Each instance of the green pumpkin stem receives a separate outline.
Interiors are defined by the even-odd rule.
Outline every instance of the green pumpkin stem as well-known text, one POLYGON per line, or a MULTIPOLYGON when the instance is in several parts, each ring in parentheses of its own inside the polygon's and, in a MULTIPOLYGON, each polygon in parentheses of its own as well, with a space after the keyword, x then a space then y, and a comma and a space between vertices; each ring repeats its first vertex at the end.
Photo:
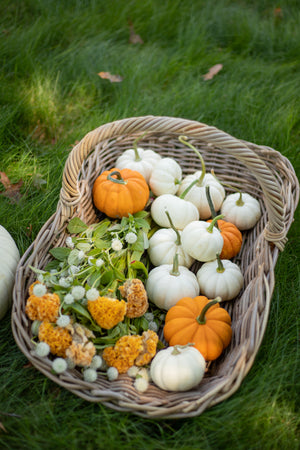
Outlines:
POLYGON ((181 354, 181 351, 179 350, 183 350, 188 347, 196 345, 193 343, 189 343, 185 345, 174 345, 174 347, 171 353, 171 355, 177 355, 181 354))
POLYGON ((138 142, 148 133, 146 132, 144 133, 140 136, 135 139, 133 143, 133 149, 135 153, 135 161, 141 161, 142 159, 139 154, 137 148, 138 142))
POLYGON ((217 221, 224 218, 224 215, 220 214, 221 215, 215 216, 212 220, 212 221, 209 225, 206 230, 208 231, 206 232, 212 233, 213 231, 214 226, 215 226, 217 221))
POLYGON ((217 255, 216 253, 216 257, 218 264, 218 265, 217 269, 216 269, 218 273, 223 273, 225 270, 224 266, 220 257, 220 256, 219 252, 217 255))
POLYGON ((244 204, 244 202, 242 198, 242 191, 239 189, 229 184, 222 182, 217 178, 213 169, 212 168, 211 173, 218 182, 222 185, 228 187, 237 193, 239 193, 239 198, 236 202, 236 205, 239 206, 243 206, 244 204))
MULTIPOLYGON (((206 187, 206 196, 210 209, 212 216, 212 218, 215 218, 217 214, 216 213, 213 203, 210 193, 210 187, 208 184, 206 187)), ((218 222, 216 222, 215 225, 217 229, 219 229, 218 222)))
POLYGON ((198 185, 201 186, 206 173, 205 161, 200 153, 192 144, 187 141, 187 137, 182 135, 178 137, 179 141, 193 150, 199 158, 201 163, 202 171, 201 175, 197 181, 198 185))
POLYGON ((197 319, 198 324, 202 325, 206 323, 206 319, 205 315, 209 308, 215 304, 220 303, 222 299, 220 298, 222 297, 217 297, 214 299, 209 301, 203 308, 200 314, 197 318, 196 321, 197 319))
POLYGON ((170 215, 168 211, 166 209, 165 212, 167 216, 171 227, 175 232, 177 236, 177 238, 175 242, 176 245, 181 245, 181 238, 179 232, 175 227, 173 223, 170 215))
POLYGON ((181 275, 180 274, 180 272, 178 268, 179 264, 178 259, 178 254, 176 253, 173 259, 173 264, 171 272, 170 270, 170 275, 177 276, 181 275))
POLYGON ((115 183, 122 184, 127 184, 127 180, 126 182, 122 177, 121 173, 120 172, 116 170, 117 171, 112 171, 109 175, 108 173, 107 179, 115 183), (116 177, 115 179, 113 176, 114 174, 116 177))

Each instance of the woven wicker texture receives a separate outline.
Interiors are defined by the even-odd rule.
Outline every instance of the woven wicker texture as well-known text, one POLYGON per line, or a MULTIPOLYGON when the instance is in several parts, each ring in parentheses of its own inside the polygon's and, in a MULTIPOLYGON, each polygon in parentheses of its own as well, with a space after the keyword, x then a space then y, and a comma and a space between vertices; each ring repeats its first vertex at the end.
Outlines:
POLYGON ((198 122, 178 118, 145 116, 126 119, 103 125, 87 134, 72 150, 65 165, 60 197, 55 214, 45 223, 35 240, 22 257, 17 269, 13 299, 12 328, 15 339, 20 349, 38 370, 57 383, 80 397, 92 402, 100 402, 116 410, 131 411, 140 416, 174 418, 195 416, 232 395, 239 387, 252 365, 262 340, 267 324, 271 298, 274 286, 274 268, 280 251, 284 249, 287 232, 293 220, 293 215, 299 199, 299 185, 294 170, 289 161, 278 152, 266 146, 260 146, 237 139, 215 128, 198 122), (211 363, 205 376, 197 388, 187 392, 165 392, 151 384, 148 390, 142 395, 135 390, 132 379, 123 374, 113 383, 100 375, 95 383, 83 382, 81 372, 74 368, 60 375, 54 375, 51 370, 51 359, 34 356, 30 321, 25 314, 25 304, 28 294, 28 288, 34 277, 30 267, 43 268, 50 259, 48 251, 52 246, 62 245, 66 237, 66 225, 72 217, 77 216, 89 224, 99 220, 92 203, 91 190, 95 179, 102 171, 111 168, 119 155, 132 146, 133 140, 147 132, 138 144, 145 149, 152 149, 164 156, 173 157, 180 163, 184 176, 202 168, 198 156, 178 140, 178 135, 185 135, 204 157, 208 172, 213 169, 220 180, 249 193, 259 200, 263 216, 253 229, 243 233, 243 242, 241 252, 234 260, 240 267, 244 275, 244 287, 238 297, 232 301, 222 304, 228 311, 232 319, 233 338, 230 345, 218 360, 211 363))

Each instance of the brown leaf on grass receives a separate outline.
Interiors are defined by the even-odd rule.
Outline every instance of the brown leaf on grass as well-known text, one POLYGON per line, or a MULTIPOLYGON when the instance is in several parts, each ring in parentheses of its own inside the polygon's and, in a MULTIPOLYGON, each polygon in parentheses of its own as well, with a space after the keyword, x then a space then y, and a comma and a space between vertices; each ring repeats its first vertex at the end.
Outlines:
POLYGON ((29 360, 28 363, 24 365, 23 364, 23 369, 32 368, 33 366, 33 365, 29 360))
POLYGON ((2 422, 0 422, 0 430, 5 432, 6 434, 7 432, 7 431, 2 422))
POLYGON ((3 185, 5 190, 1 192, 0 193, 2 195, 10 199, 11 203, 17 203, 20 199, 22 195, 20 192, 20 189, 23 184, 23 180, 21 179, 16 183, 11 183, 8 177, 5 172, 0 172, 0 181, 3 185))
POLYGON ((103 79, 107 79, 111 82, 113 83, 116 82, 120 82, 124 79, 121 76, 117 75, 113 75, 109 72, 100 72, 99 71, 98 76, 103 79))
POLYGON ((204 80, 209 80, 211 79, 222 70, 223 66, 222 64, 217 64, 213 66, 208 70, 210 71, 204 75, 203 76, 204 80))
POLYGON ((284 18, 283 17, 283 12, 281 7, 278 7, 274 9, 273 14, 274 12, 274 17, 280 19, 284 18))
POLYGON ((140 35, 136 34, 134 28, 133 24, 131 20, 128 20, 128 23, 130 31, 129 43, 134 44, 144 44, 144 42, 140 35))

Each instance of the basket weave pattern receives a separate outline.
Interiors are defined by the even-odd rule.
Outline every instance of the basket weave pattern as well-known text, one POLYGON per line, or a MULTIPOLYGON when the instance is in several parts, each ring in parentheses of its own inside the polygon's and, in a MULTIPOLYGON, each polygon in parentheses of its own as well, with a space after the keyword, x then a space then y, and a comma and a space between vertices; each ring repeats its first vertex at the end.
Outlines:
POLYGON ((251 367, 261 343, 267 323, 271 298, 274 286, 274 268, 280 251, 284 249, 287 232, 293 220, 293 215, 299 199, 299 185, 294 170, 289 161, 278 152, 268 147, 260 146, 237 139, 215 128, 198 122, 178 118, 146 116, 120 120, 100 127, 87 134, 78 145, 74 147, 67 160, 63 174, 62 189, 55 214, 45 223, 35 240, 22 257, 17 269, 13 299, 12 328, 16 343, 33 365, 52 380, 80 397, 92 402, 100 402, 116 410, 131 411, 140 416, 175 418, 195 416, 232 395, 238 388, 251 367), (131 378, 123 374, 113 383, 100 375, 95 383, 84 382, 80 371, 73 369, 59 375, 54 375, 51 370, 51 359, 40 358, 33 354, 31 323, 25 314, 25 304, 28 294, 28 288, 34 279, 30 265, 41 269, 50 261, 49 248, 63 244, 67 236, 66 227, 70 219, 75 216, 90 224, 99 220, 93 205, 91 192, 94 181, 100 172, 113 167, 117 158, 122 152, 131 147, 134 139, 147 132, 138 144, 145 149, 152 149, 164 156, 173 157, 182 166, 184 176, 201 169, 201 164, 194 152, 179 142, 178 135, 185 135, 194 146, 199 149, 205 161, 208 173, 212 168, 220 180, 249 193, 259 200, 263 215, 255 228, 243 234, 242 250, 234 260, 240 267, 244 275, 244 288, 236 299, 223 305, 231 315, 233 335, 231 343, 221 357, 210 365, 206 375, 197 388, 187 392, 165 392, 151 384, 148 390, 143 394, 136 392, 131 378))

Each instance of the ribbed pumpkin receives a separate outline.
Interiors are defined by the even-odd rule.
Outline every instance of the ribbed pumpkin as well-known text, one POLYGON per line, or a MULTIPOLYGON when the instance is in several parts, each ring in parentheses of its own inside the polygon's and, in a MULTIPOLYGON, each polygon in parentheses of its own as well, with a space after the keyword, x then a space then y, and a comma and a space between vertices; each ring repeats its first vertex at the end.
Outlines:
MULTIPOLYGON (((242 234, 238 228, 232 223, 219 219, 217 222, 218 227, 224 241, 222 251, 220 255, 220 259, 230 259, 237 255, 241 249, 242 241, 242 234)), ((206 222, 210 222, 213 220, 211 219, 206 222)))
POLYGON ((206 296, 197 296, 193 298, 189 297, 185 297, 178 301, 174 306, 170 308, 166 315, 164 330, 164 337, 170 346, 179 345, 193 344, 200 352, 207 361, 215 360, 220 356, 222 352, 230 343, 232 334, 231 323, 231 319, 229 313, 219 305, 220 297, 210 301, 206 296))
POLYGON ((104 213, 109 217, 114 218, 120 218, 143 210, 149 198, 149 187, 144 177, 139 172, 128 169, 117 170, 115 167, 111 169, 103 172, 94 182, 92 194, 95 207, 100 211, 104 213))

